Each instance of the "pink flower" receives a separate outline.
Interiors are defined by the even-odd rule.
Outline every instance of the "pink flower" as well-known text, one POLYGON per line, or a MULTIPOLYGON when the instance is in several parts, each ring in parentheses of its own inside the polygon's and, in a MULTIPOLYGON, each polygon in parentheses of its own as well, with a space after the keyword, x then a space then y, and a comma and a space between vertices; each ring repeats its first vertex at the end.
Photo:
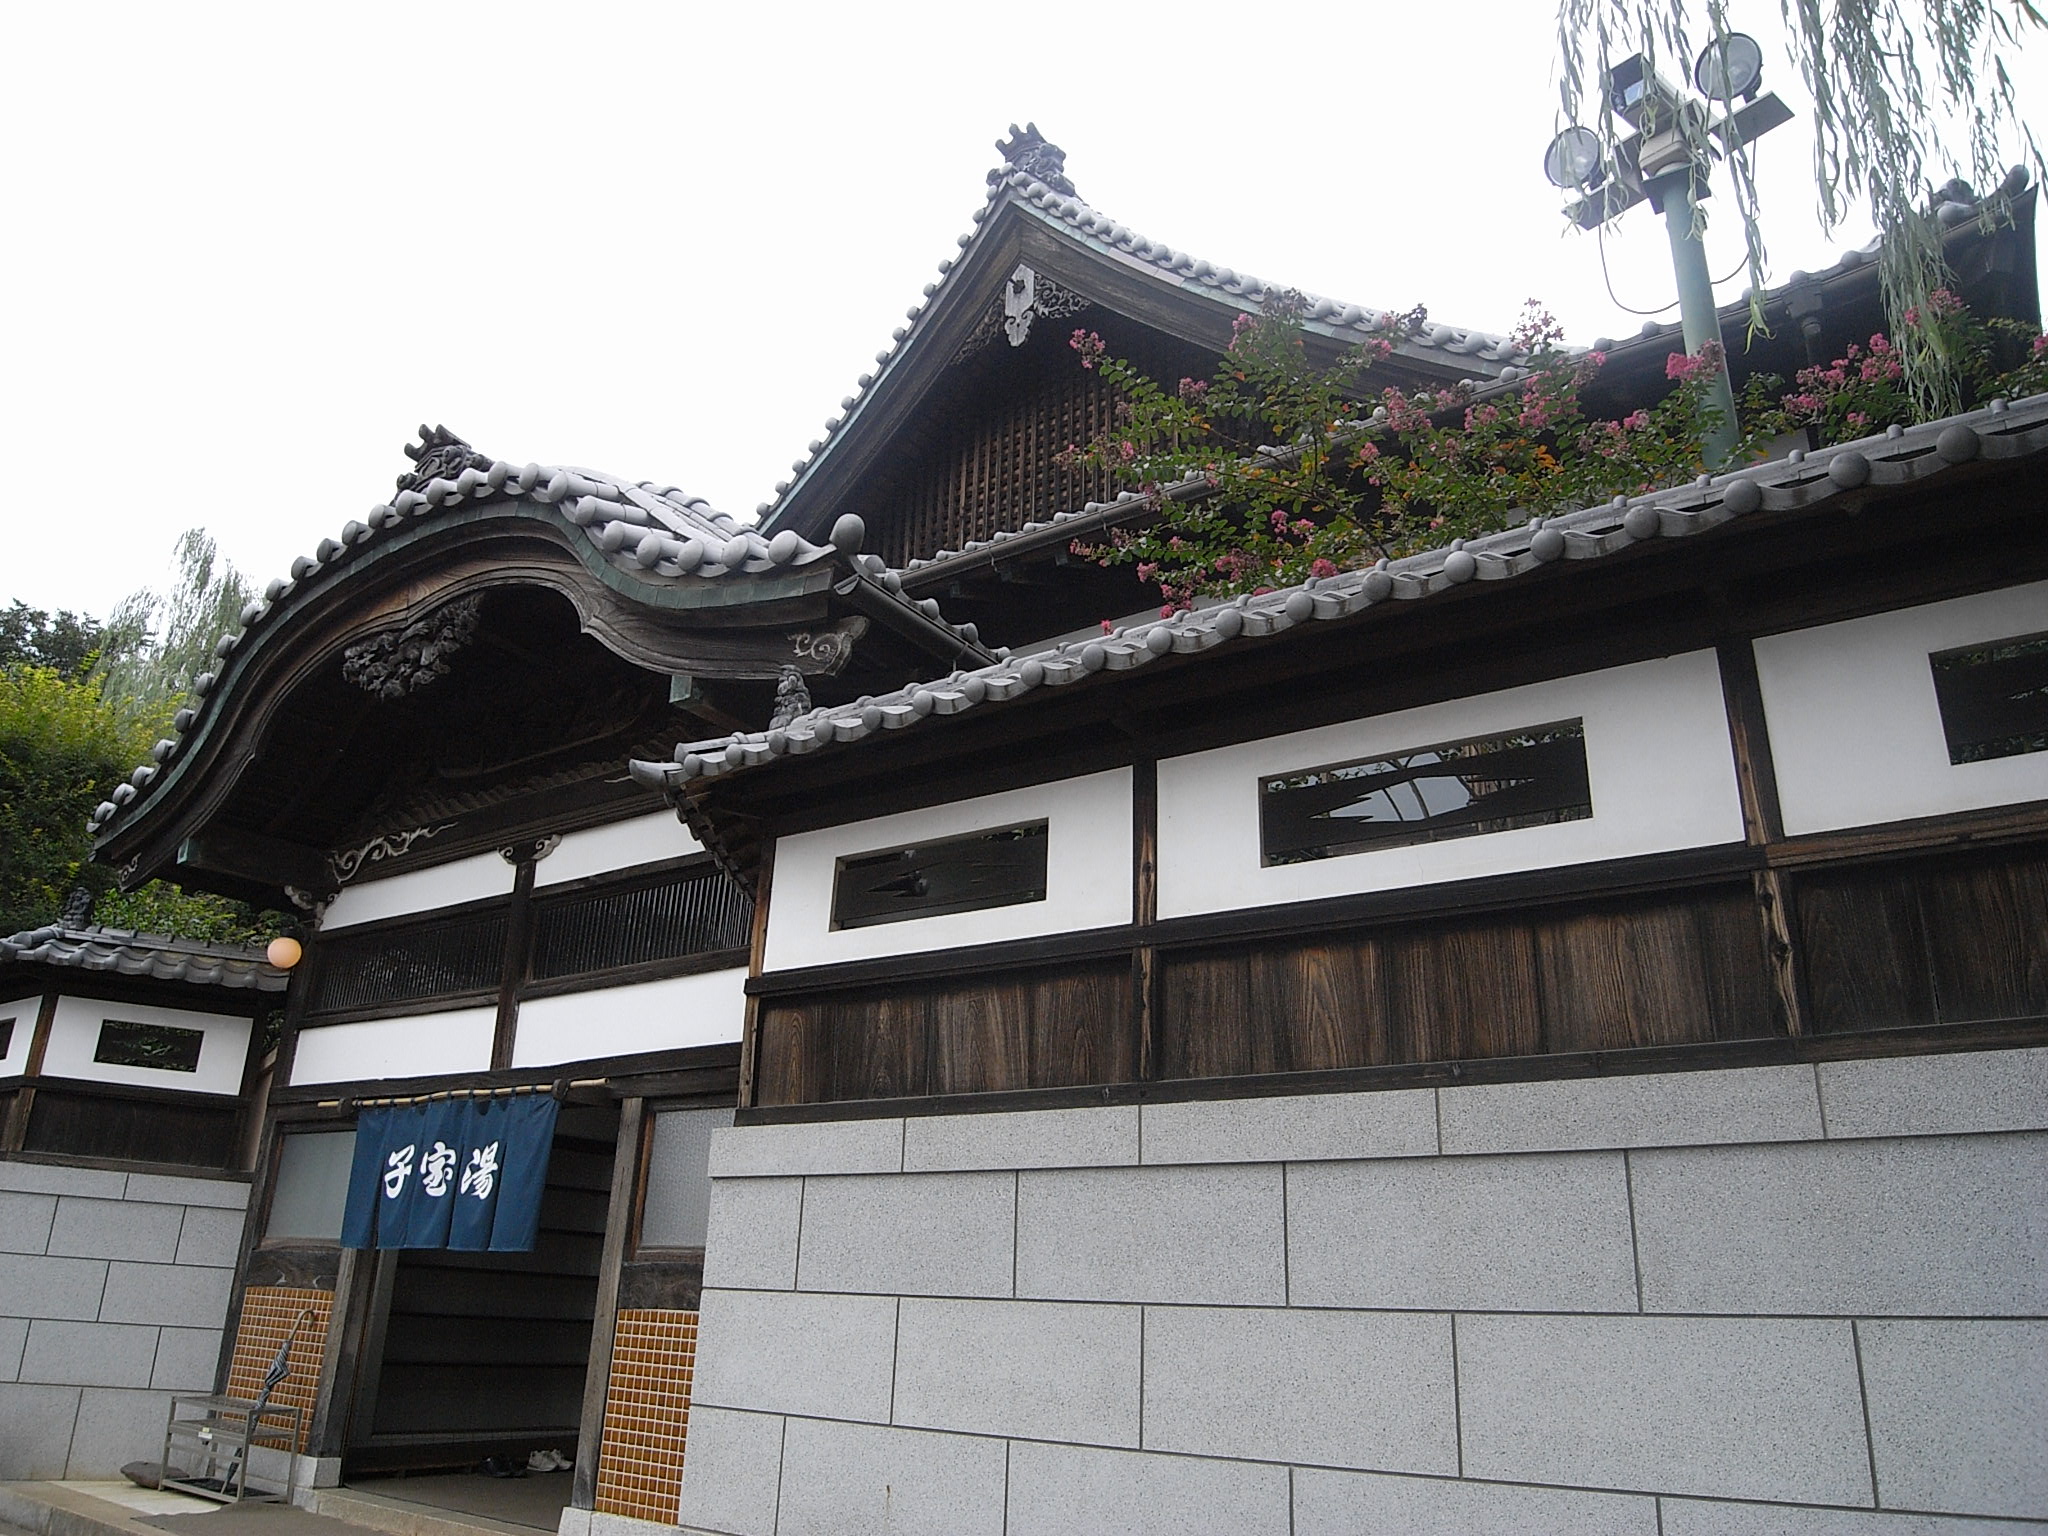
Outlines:
POLYGON ((1326 558, 1319 558, 1312 561, 1309 569, 1311 575, 1319 579, 1326 579, 1337 574, 1337 568, 1335 564, 1326 558))
POLYGON ((1102 632, 1106 634, 1110 634, 1114 632, 1114 627, 1111 621, 1104 619, 1099 621, 1102 632))
POLYGON ((1136 573, 1141 581, 1152 581, 1157 574, 1159 568, 1157 562, 1139 562, 1136 567, 1136 573))
POLYGON ((1096 361, 1106 353, 1106 344, 1098 334, 1077 328, 1071 335, 1069 346, 1080 355, 1081 366, 1085 369, 1092 369, 1096 361))
POLYGON ((1133 442, 1127 440, 1119 443, 1118 450, 1123 461, 1127 463, 1132 461, 1137 455, 1137 448, 1133 442))
POLYGON ((1178 386, 1179 397, 1184 401, 1191 402, 1197 401, 1205 395, 1209 386, 1206 381, 1183 377, 1178 386))

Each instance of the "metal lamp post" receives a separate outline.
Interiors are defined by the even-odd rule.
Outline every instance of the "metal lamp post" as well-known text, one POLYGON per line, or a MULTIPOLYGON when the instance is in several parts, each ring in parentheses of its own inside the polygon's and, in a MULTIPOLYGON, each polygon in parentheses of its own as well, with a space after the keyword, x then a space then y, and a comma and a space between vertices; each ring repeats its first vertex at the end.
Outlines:
MULTIPOLYGON (((1725 149, 1750 141, 1790 120, 1793 114, 1774 94, 1758 98, 1762 53, 1754 41, 1740 33, 1720 37, 1699 55, 1693 80, 1703 99, 1688 98, 1657 76, 1645 55, 1637 54, 1611 69, 1603 78, 1606 109, 1634 130, 1616 145, 1611 166, 1594 131, 1575 125, 1555 137, 1545 155, 1545 174, 1557 186, 1583 193, 1567 213, 1580 227, 1594 230, 1644 200, 1663 216, 1672 254, 1684 341, 1688 354, 1723 340, 1697 215, 1698 202, 1709 195, 1710 137, 1725 149), (1746 104, 1717 120, 1711 115, 1711 101, 1731 103, 1739 96, 1746 104)), ((1707 467, 1720 468, 1731 460, 1740 436, 1723 343, 1721 364, 1707 395, 1720 420, 1701 440, 1707 467)))

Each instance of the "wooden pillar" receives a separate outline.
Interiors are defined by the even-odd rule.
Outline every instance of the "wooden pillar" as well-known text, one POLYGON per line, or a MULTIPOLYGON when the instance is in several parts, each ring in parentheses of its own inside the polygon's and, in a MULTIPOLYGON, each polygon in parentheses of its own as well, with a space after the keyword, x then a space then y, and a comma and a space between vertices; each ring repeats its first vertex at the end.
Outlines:
POLYGON ((1157 920, 1158 797, 1156 760, 1145 758, 1133 763, 1133 923, 1141 932, 1141 940, 1132 950, 1132 1005, 1135 1015, 1139 1079, 1148 1080, 1156 1076, 1158 1053, 1156 949, 1142 940, 1142 932, 1157 920))
MULTIPOLYGON (((1746 841, 1766 853, 1784 837, 1782 817, 1753 647, 1747 636, 1721 641, 1716 648, 1743 813, 1746 841)), ((1788 1035, 1808 1033, 1795 940, 1796 927, 1795 894, 1785 873, 1767 863, 1753 874, 1753 890, 1774 986, 1788 1035)))
POLYGON ((535 877, 535 861, 524 856, 517 862, 514 888, 510 898, 491 1062, 492 1071, 506 1071, 512 1064, 516 1035, 519 991, 527 976, 532 925, 532 894, 535 877))
POLYGON ((44 991, 37 1010, 24 1067, 23 1084, 14 1096, 4 1123, 0 1128, 0 1151, 15 1152, 24 1148, 36 1092, 35 1081, 41 1074, 59 993, 54 986, 44 991))
POLYGON ((648 1121, 643 1097, 628 1097, 622 1102, 583 1398, 571 1495, 572 1507, 589 1510, 593 1507, 612 1357, 620 1278, 631 1231, 635 1224, 648 1121))
MULTIPOLYGON (((763 971, 774 861, 775 842, 765 836, 761 844, 749 948, 748 979, 759 977, 763 971)), ((750 993, 745 1000, 737 1104, 742 1110, 755 1104, 758 1055, 760 998, 750 993)))

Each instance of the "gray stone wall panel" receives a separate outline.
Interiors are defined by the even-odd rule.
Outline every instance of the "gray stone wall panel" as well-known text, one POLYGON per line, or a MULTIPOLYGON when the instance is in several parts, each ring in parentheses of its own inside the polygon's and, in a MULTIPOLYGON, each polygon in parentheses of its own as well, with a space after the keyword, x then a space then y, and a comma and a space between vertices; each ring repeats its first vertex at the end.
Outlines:
POLYGON ((66 1476, 77 1478, 103 1477, 131 1460, 159 1460, 171 1394, 163 1392, 87 1386, 82 1389, 76 1424, 72 1436, 66 1476))
POLYGON ((131 1201, 170 1203, 243 1211, 247 1209, 251 1185, 247 1175, 211 1178, 145 1173, 127 1175, 125 1198, 131 1201))
POLYGON ((1288 1536, 1289 1498, 1286 1467, 1017 1441, 1011 1444, 1008 1536, 1077 1536, 1081 1533, 1121 1536, 1288 1536))
POLYGON ((1007 1446, 1000 1440, 793 1418, 787 1421, 777 1536, 1003 1536, 1007 1446))
POLYGON ((795 1286, 798 1233, 804 1181, 798 1177, 717 1181, 711 1191, 703 1284, 716 1288, 791 1289, 795 1286))
POLYGON ((176 1262, 180 1264, 233 1269, 237 1261, 246 1218, 244 1210, 203 1207, 189 1207, 185 1210, 176 1251, 176 1262))
POLYGON ((804 1191, 797 1284, 803 1290, 868 1292, 903 1295, 1009 1296, 1013 1287, 1016 1175, 1004 1172, 809 1178, 804 1191))
POLYGON ((158 1341, 158 1329, 148 1326, 40 1319, 30 1325, 19 1377, 28 1382, 104 1387, 149 1388, 158 1341))
POLYGON ((1295 1305, 1496 1310, 1635 1311, 1637 1300, 1626 1174, 1619 1152, 1315 1164, 1290 1167, 1287 1190, 1290 1299, 1295 1305))
POLYGON ((1450 1319, 1442 1314, 1345 1312, 1280 1309, 1152 1307, 1146 1310, 1144 1346, 1144 1447, 1149 1450, 1453 1476, 1459 1470, 1450 1319))
POLYGON ((1033 1302, 904 1299, 899 1327, 894 1422, 937 1429, 1136 1448, 1139 1443, 1141 1375, 1141 1310, 1135 1306, 1033 1302))
POLYGON ((129 1176, 118 1172, 12 1160, 0 1156, 0 1190, 63 1195, 80 1195, 113 1200, 122 1199, 129 1176))
POLYGON ((1935 1135, 2048 1129, 2048 1047, 1820 1063, 1817 1074, 1830 1138, 1935 1135))
POLYGON ((50 1235, 48 1252, 54 1255, 88 1258, 132 1260, 167 1264, 175 1261, 185 1208, 181 1206, 106 1200, 67 1196, 60 1199, 50 1235))
POLYGON ((1652 1497, 1302 1468, 1294 1476, 1294 1536, 1659 1536, 1656 1501, 1652 1497))
POLYGON ((14 1317, 92 1320, 98 1317, 108 1266, 103 1260, 0 1254, 0 1307, 14 1317))
POLYGON ((0 1317, 0 1382, 11 1382, 19 1379, 19 1371, 30 1324, 28 1319, 0 1317))
POLYGON ((183 1326, 216 1326, 224 1323, 232 1279, 231 1270, 160 1264, 148 1264, 114 1261, 108 1265, 106 1288, 99 1315, 103 1321, 150 1323, 183 1326))
POLYGON ((706 1290, 702 1299, 693 1399, 711 1406, 884 1423, 889 1420, 898 1304, 894 1297, 812 1295, 796 1292, 706 1290))
POLYGON ((1885 1506, 1976 1515, 2048 1519, 2048 1321, 1867 1321, 1858 1326, 1879 1498, 1885 1506))
POLYGON ((1143 1107, 1143 1161, 1148 1164, 1219 1163, 1383 1158, 1433 1155, 1437 1152, 1436 1092, 1424 1089, 1156 1104, 1143 1107))
POLYGON ((1460 1316, 1457 1342, 1465 1476, 1484 1479, 1850 1506, 1873 1503, 1854 1348, 1848 1322, 1705 1318, 1460 1316))
POLYGON ((1915 1315, 2031 1315, 2048 1310, 2048 1220, 2043 1219, 2042 1191, 2048 1188, 2048 1134, 1842 1142, 1638 1153, 1633 1158, 1633 1185, 1645 1310, 1737 1314, 1915 1315))
POLYGON ((1979 1520, 1967 1518, 1663 1498, 1663 1536, 2048 1536, 2048 1523, 1979 1520))
POLYGON ((709 1169, 713 1179, 819 1174, 823 1175, 900 1172, 905 1123, 900 1119, 877 1119, 721 1128, 712 1135, 709 1169))
POLYGON ((990 1114, 918 1116, 906 1120, 903 1171, 918 1172, 1131 1165, 1138 1162, 1139 1110, 1133 1105, 990 1114))
POLYGON ((0 1389, 0 1481, 60 1479, 66 1476, 73 1430, 77 1421, 82 1387, 4 1383, 0 1389))
POLYGON ((735 1536, 774 1536, 785 1424, 783 1416, 729 1411, 692 1402, 689 1424, 689 1448, 681 1484, 678 1521, 681 1526, 735 1536))
POLYGON ((1285 1300, 1281 1168, 1260 1165, 1025 1172, 1018 1177, 1017 1294, 1021 1297, 1078 1300, 1277 1305, 1285 1300))
POLYGON ((1609 1078, 1445 1088, 1440 1094, 1443 1147, 1445 1154, 1478 1154, 1819 1139, 1823 1131, 1812 1068, 1802 1065, 1717 1071, 1650 1073, 1609 1078))
POLYGON ((182 1391, 210 1391, 214 1385, 223 1335, 222 1329, 164 1327, 160 1331, 150 1385, 155 1388, 182 1391))
POLYGON ((41 1254, 47 1251, 49 1234, 53 1223, 58 1197, 54 1195, 0 1191, 0 1253, 41 1254))

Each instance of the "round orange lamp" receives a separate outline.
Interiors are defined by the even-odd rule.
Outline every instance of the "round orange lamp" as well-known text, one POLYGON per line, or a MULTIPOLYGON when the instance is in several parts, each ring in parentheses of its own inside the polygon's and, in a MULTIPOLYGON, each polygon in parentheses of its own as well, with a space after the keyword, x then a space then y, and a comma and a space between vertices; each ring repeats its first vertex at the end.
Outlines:
POLYGON ((281 936, 271 940, 266 951, 266 957, 271 965, 281 970, 290 970, 299 962, 303 954, 302 946, 299 941, 288 936, 281 936))

